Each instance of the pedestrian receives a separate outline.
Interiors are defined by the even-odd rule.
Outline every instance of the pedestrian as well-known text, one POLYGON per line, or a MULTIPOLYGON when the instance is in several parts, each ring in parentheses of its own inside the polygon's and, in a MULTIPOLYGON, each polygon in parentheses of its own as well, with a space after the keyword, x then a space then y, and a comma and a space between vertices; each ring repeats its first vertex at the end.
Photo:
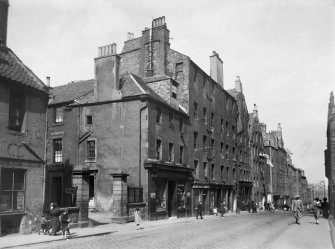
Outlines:
POLYGON ((61 225, 63 238, 65 238, 70 234, 69 227, 70 220, 68 212, 68 209, 65 209, 60 216, 60 223, 61 225))
POLYGON ((51 235, 57 235, 57 232, 60 231, 60 221, 59 217, 61 213, 60 209, 58 208, 57 203, 51 203, 50 210, 50 217, 51 217, 49 225, 47 229, 48 234, 51 235), (51 233, 50 231, 51 229, 51 233))
POLYGON ((220 210, 219 211, 221 215, 221 217, 224 217, 226 210, 226 204, 224 200, 220 205, 220 210))
POLYGON ((328 201, 327 203, 327 199, 325 196, 323 199, 322 207, 323 217, 327 219, 329 218, 329 210, 330 212, 329 208, 330 209, 328 201))
POLYGON ((46 230, 48 226, 49 222, 42 213, 40 221, 40 229, 38 234, 40 235, 41 231, 43 234, 46 234, 47 230, 46 230))
POLYGON ((302 216, 303 206, 302 202, 299 195, 298 194, 292 202, 292 211, 295 219, 296 219, 295 223, 300 225, 300 222, 299 222, 302 216))
POLYGON ((136 225, 136 230, 139 230, 140 229, 140 225, 142 221, 141 216, 139 209, 140 208, 136 208, 136 210, 134 212, 135 221, 136 225))
POLYGON ((319 217, 322 207, 322 205, 319 199, 320 198, 315 198, 313 203, 312 205, 312 209, 316 224, 319 224, 319 217))
POLYGON ((200 216, 200 218, 203 219, 202 214, 202 205, 201 200, 197 206, 197 212, 196 219, 198 219, 199 214, 200 216))

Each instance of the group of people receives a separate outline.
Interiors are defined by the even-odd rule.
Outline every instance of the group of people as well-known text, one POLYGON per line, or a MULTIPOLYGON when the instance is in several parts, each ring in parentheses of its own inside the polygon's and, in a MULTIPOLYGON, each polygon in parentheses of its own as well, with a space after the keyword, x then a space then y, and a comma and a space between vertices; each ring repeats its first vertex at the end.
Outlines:
POLYGON ((57 203, 51 203, 50 208, 49 215, 47 219, 44 215, 42 215, 41 220, 41 228, 39 232, 40 235, 41 231, 43 234, 56 235, 61 229, 63 237, 67 237, 70 233, 69 229, 70 217, 69 219, 68 209, 64 209, 63 211, 58 207, 57 203))
POLYGON ((274 204, 273 202, 265 202, 264 205, 264 209, 265 211, 269 211, 274 212, 275 209, 274 204))
MULTIPOLYGON (((311 207, 315 221, 316 224, 319 224, 319 218, 321 214, 322 213, 323 213, 323 217, 327 219, 329 216, 329 203, 327 202, 327 198, 323 198, 323 203, 319 198, 315 198, 311 207)), ((292 201, 292 210, 294 217, 296 220, 296 224, 300 224, 300 218, 301 220, 303 210, 304 210, 302 201, 300 198, 300 196, 296 196, 295 200, 292 201)))

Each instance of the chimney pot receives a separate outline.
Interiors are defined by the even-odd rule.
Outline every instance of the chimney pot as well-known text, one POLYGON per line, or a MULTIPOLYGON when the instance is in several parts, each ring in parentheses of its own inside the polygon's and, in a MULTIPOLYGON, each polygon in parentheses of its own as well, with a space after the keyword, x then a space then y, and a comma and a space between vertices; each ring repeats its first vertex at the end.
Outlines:
POLYGON ((46 85, 50 87, 50 77, 48 75, 46 78, 46 85))
POLYGON ((219 56, 219 54, 214 51, 213 51, 211 56, 210 57, 210 77, 215 81, 223 88, 224 88, 223 71, 223 63, 219 56))

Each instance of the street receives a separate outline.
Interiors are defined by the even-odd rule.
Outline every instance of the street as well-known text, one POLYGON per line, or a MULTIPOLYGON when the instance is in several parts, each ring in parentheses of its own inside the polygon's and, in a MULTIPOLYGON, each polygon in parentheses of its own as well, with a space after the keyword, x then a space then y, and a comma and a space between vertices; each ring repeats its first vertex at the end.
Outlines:
POLYGON ((291 212, 277 211, 273 213, 264 212, 255 214, 248 214, 229 216, 224 218, 218 217, 212 217, 205 216, 203 220, 193 218, 184 220, 180 222, 172 224, 158 225, 153 222, 144 222, 144 228, 140 230, 136 230, 134 224, 133 228, 123 231, 113 232, 107 235, 57 241, 29 246, 25 246, 25 248, 88 248, 92 249, 97 248, 200 248, 244 249, 259 248, 265 249, 304 248, 332 249, 333 248, 328 220, 320 219, 320 225, 315 225, 313 216, 309 215, 304 216, 301 221, 301 225, 294 224, 291 212))

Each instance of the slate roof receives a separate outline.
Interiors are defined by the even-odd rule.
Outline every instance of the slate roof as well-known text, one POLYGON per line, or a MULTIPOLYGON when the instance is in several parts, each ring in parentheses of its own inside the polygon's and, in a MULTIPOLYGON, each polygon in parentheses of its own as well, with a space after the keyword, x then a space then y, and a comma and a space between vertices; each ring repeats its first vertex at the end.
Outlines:
POLYGON ((226 91, 233 97, 236 98, 237 94, 235 89, 230 89, 226 91))
POLYGON ((90 93, 93 93, 94 89, 94 81, 92 78, 91 80, 81 81, 71 83, 53 88, 51 91, 51 95, 52 99, 49 103, 49 105, 63 103, 67 102, 71 102, 86 95, 90 93))
POLYGON ((0 44, 0 76, 12 81, 22 84, 35 89, 48 93, 49 88, 18 58, 12 50, 5 46, 0 44))

